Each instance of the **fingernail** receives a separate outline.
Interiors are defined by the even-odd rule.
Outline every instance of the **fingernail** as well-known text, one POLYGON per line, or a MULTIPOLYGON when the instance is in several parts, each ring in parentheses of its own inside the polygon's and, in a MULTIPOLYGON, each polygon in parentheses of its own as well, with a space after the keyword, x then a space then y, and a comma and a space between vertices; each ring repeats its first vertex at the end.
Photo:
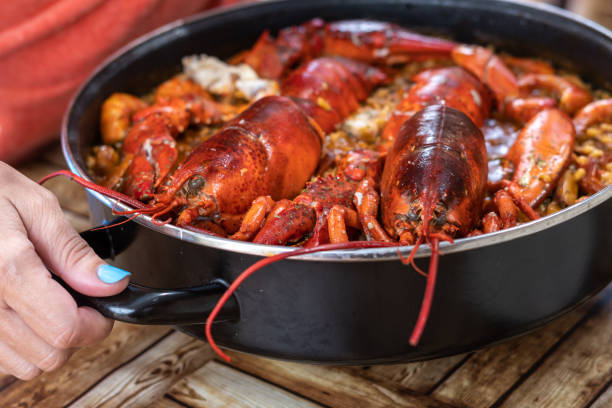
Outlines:
POLYGON ((104 264, 99 267, 97 271, 97 276, 98 274, 99 279, 108 284, 112 284, 117 282, 121 280, 126 277, 131 275, 130 272, 121 269, 108 264, 104 264))

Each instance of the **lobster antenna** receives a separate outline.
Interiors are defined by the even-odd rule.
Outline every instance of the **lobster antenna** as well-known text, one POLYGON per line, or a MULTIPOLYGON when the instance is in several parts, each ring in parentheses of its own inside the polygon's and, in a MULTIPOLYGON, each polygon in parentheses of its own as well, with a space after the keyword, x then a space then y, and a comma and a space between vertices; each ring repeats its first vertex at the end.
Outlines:
POLYGON ((96 231, 106 229, 113 227, 117 227, 118 226, 126 223, 135 219, 140 214, 135 214, 130 217, 120 222, 111 224, 105 225, 88 230, 91 231, 96 231))
POLYGON ((206 320, 205 331, 207 341, 216 354, 228 362, 232 359, 220 350, 212 337, 211 328, 214 321, 221 309, 232 295, 243 282, 256 271, 266 266, 276 262, 290 257, 307 254, 334 250, 364 248, 392 247, 399 244, 379 241, 353 241, 349 242, 322 245, 311 248, 302 248, 292 251, 271 256, 260 260, 245 270, 234 280, 221 297, 206 320))
POLYGON ((439 238, 434 236, 430 239, 431 256, 427 278, 427 281, 424 295, 420 311, 414 328, 409 341, 412 346, 416 346, 418 344, 427 322, 433 298, 436 280, 438 266, 439 248, 439 238))
POLYGON ((41 185, 50 179, 60 176, 65 176, 76 182, 84 187, 102 194, 109 197, 114 198, 127 204, 128 204, 137 209, 143 209, 147 206, 139 201, 131 197, 124 194, 96 184, 74 173, 67 170, 60 170, 51 173, 42 178, 38 183, 41 185))
POLYGON ((403 264, 410 264, 418 273, 425 277, 427 277, 427 273, 426 273, 417 266, 414 261, 414 256, 415 256, 418 249, 422 243, 423 241, 423 235, 420 235, 412 250, 407 258, 404 258, 398 248, 397 252, 399 257, 403 264))
MULTIPOLYGON (((141 214, 149 214, 158 212, 164 206, 156 205, 149 206, 131 197, 124 194, 96 184, 78 175, 67 170, 60 170, 49 174, 42 178, 38 183, 41 185, 50 179, 60 176, 65 176, 86 188, 97 192, 116 200, 111 211, 116 215, 133 215, 124 221, 114 224, 103 226, 93 229, 93 231, 114 227, 131 221, 141 214), (119 211, 115 211, 116 204, 121 201, 135 208, 131 210, 119 211)), ((164 225, 172 220, 169 220, 158 224, 164 225)), ((162 211, 163 214, 168 211, 162 211)))

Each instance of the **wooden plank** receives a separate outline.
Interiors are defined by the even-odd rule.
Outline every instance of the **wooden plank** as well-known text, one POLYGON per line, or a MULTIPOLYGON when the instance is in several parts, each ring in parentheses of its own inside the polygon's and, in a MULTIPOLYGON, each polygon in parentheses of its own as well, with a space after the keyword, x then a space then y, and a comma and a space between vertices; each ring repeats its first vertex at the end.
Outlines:
POLYGON ((395 386, 399 389, 403 389, 424 394, 430 392, 435 385, 439 383, 442 379, 466 357, 466 353, 455 356, 420 362, 405 364, 372 366, 355 368, 351 367, 344 369, 354 374, 375 382, 381 384, 387 384, 395 386))
MULTIPOLYGON (((43 185, 54 193, 57 197, 62 208, 87 217, 89 213, 89 209, 86 199, 85 189, 76 183, 66 178, 59 177, 48 181, 43 185)), ((29 162, 16 168, 21 172, 31 179, 37 182, 48 174, 60 169, 60 167, 46 163, 38 162, 29 162)))
POLYGON ((72 404, 71 407, 117 407, 121 406, 138 407, 147 407, 152 403, 162 398, 174 383, 201 367, 215 356, 207 343, 178 332, 174 332, 154 347, 114 372, 72 404))
POLYGON ((604 391, 594 402, 590 408, 607 408, 612 407, 612 385, 611 387, 609 383, 607 387, 604 391))
POLYGON ((410 395, 397 389, 392 385, 382 385, 369 381, 342 368, 284 362, 252 356, 245 354, 230 352, 232 359, 231 365, 253 375, 325 405, 337 408, 362 406, 367 402, 367 407, 391 407, 389 406, 420 408, 447 407, 448 405, 438 402, 427 396, 420 396, 410 395))
POLYGON ((62 368, 50 373, 46 373, 39 377, 28 382, 17 382, 0 393, 0 407, 6 408, 13 407, 25 408, 34 407, 61 407, 65 406, 117 367, 135 357, 165 334, 169 333, 169 328, 160 326, 140 326, 117 323, 111 335, 99 345, 85 348, 78 351, 72 357, 62 368))
POLYGON ((284 390, 264 382, 230 367, 211 361, 201 368, 178 383, 171 389, 170 394, 179 401, 191 407, 215 408, 248 407, 279 407, 312 408, 320 406, 284 390))
POLYGON ((0 375, 0 391, 17 381, 18 380, 14 377, 10 375, 6 375, 2 374, 4 375, 0 375))
POLYGON ((505 408, 534 406, 545 407, 583 407, 598 395, 601 389, 612 381, 612 350, 609 346, 612 335, 612 290, 607 290, 594 310, 592 315, 553 352, 534 373, 527 378, 509 397, 501 406, 505 408))
POLYGON ((151 408, 184 408, 184 406, 173 401, 173 400, 167 398, 163 398, 153 403, 148 407, 151 408))
POLYGON ((532 367, 569 330, 583 317, 592 304, 588 303, 557 320, 529 335, 482 350, 476 353, 433 392, 432 396, 437 399, 453 405, 480 408, 489 407, 496 401, 532 367))

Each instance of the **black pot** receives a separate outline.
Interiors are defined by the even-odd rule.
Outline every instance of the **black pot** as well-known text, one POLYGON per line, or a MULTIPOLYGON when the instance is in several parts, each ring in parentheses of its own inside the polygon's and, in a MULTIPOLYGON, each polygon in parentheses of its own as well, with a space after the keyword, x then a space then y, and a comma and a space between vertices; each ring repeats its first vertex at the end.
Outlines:
MULTIPOLYGON (((468 351, 530 331, 576 306, 612 281, 611 188, 607 188, 583 202, 535 222, 485 236, 460 239, 453 244, 442 244, 437 287, 429 321, 418 348, 407 345, 424 292, 425 279, 398 261, 396 249, 370 249, 321 253, 279 262, 260 271, 244 282, 224 311, 224 321, 214 325, 213 334, 221 345, 238 350, 282 359, 339 364, 369 364, 419 360, 468 351)), ((266 2, 203 15, 165 27, 129 45, 103 65, 78 92, 65 118, 62 139, 65 156, 72 171, 83 175, 85 153, 99 141, 99 110, 104 99, 117 90, 141 95, 180 70, 180 57, 201 52, 225 58, 251 45, 266 27, 274 30, 319 16, 327 20, 366 18, 392 21, 421 32, 441 34, 466 43, 490 44, 516 55, 544 57, 575 71, 600 88, 611 82, 612 34, 596 24, 551 7, 533 6, 502 1, 450 0, 315 0, 266 2)), ((242 243, 183 230, 173 226, 154 226, 148 217, 140 216, 132 223, 88 235, 93 246, 112 263, 133 272, 133 282, 156 290, 132 286, 117 298, 88 300, 110 317, 133 322, 173 324, 195 337, 204 338, 203 322, 226 283, 263 256, 285 251, 289 248, 242 243)), ((110 221, 113 202, 95 192, 88 195, 94 222, 110 221)), ((418 252, 420 266, 427 265, 428 248, 422 247, 418 252)), ((411 246, 401 249, 407 255, 411 246)))

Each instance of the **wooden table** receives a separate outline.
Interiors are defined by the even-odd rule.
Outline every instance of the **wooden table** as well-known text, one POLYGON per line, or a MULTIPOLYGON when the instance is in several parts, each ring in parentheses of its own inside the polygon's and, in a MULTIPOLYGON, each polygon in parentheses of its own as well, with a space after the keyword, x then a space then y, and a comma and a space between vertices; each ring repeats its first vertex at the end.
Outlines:
MULTIPOLYGON (((359 367, 326 367, 283 362, 234 353, 231 365, 218 360, 207 344, 166 327, 139 326, 117 323, 111 335, 100 345, 79 350, 63 368, 28 382, 18 381, 11 377, 0 377, 0 407, 218 407, 447 407, 588 407, 595 408, 612 407, 612 286, 591 301, 534 333, 506 343, 475 352, 426 362, 385 366, 359 367)), ((68 180, 53 180, 46 185, 57 194, 67 217, 79 231, 89 227, 88 210, 83 189, 68 180)), ((20 167, 21 171, 36 180, 54 170, 65 167, 58 147, 54 146, 37 159, 20 167)))

